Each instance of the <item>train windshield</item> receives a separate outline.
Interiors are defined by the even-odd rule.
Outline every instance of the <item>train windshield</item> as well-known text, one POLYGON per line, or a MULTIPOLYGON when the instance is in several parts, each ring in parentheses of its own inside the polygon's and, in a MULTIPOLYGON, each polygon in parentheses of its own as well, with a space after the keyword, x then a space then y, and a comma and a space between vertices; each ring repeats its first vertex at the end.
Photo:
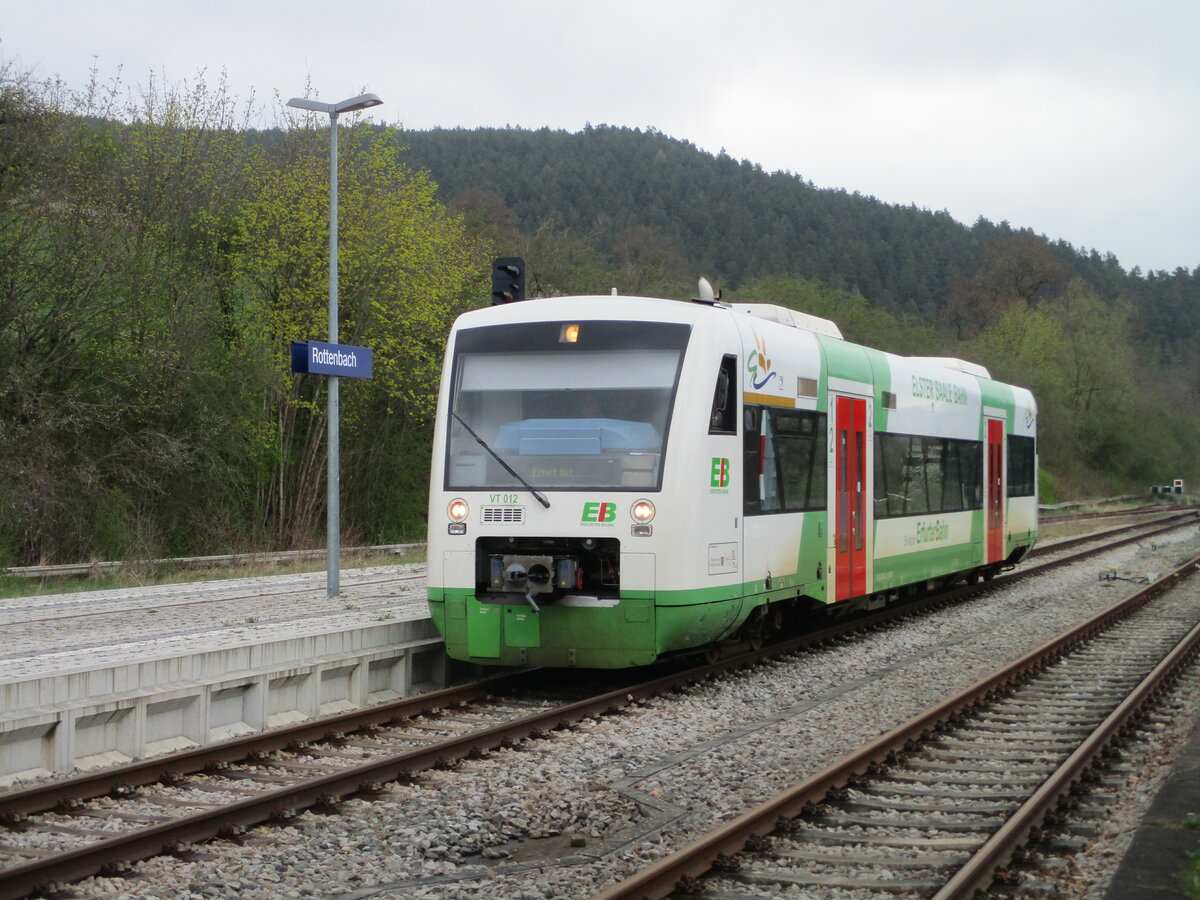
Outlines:
POLYGON ((458 332, 453 363, 445 482, 447 489, 520 490, 520 484, 471 432, 532 486, 542 490, 656 490, 661 484, 663 459, 676 387, 691 326, 681 324, 587 320, 514 324, 467 329, 458 332))

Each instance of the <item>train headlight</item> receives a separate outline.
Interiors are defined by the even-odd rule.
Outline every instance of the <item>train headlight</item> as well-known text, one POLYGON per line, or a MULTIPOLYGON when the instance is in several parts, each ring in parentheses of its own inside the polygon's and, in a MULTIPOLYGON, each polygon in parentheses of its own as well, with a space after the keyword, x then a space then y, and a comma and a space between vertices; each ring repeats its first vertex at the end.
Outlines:
POLYGON ((646 499, 639 499, 633 503, 630 509, 631 516, 636 523, 645 524, 653 520, 656 511, 653 503, 646 499))
POLYGON ((466 501, 460 498, 456 498, 449 503, 447 510, 448 516, 452 522, 459 523, 464 522, 468 516, 469 512, 469 507, 466 501))

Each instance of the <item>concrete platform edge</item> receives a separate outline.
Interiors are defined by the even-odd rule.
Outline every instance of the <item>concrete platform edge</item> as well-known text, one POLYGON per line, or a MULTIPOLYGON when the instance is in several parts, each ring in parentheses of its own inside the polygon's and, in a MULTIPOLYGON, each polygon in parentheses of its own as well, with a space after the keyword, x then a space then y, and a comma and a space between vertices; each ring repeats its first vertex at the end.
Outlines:
POLYGON ((120 763, 391 700, 443 686, 446 674, 444 646, 430 619, 367 626, 336 632, 130 662, 122 665, 15 680, 0 685, 0 784, 56 773, 120 763))
POLYGON ((1105 893, 1104 900, 1147 900, 1151 898, 1187 898, 1179 878, 1188 864, 1188 854, 1200 849, 1200 831, 1184 826, 1188 820, 1200 821, 1200 723, 1198 721, 1176 760, 1171 773, 1155 797, 1105 893))

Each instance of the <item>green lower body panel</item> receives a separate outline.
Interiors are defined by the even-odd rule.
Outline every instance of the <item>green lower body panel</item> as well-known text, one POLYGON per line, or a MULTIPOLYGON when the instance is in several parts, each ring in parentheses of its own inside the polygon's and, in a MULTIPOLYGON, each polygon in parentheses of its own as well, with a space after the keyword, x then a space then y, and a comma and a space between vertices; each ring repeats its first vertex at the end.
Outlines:
POLYGON ((546 605, 536 612, 528 605, 480 603, 473 595, 445 591, 443 602, 430 602, 431 616, 445 638, 447 653, 453 658, 491 665, 603 668, 621 668, 652 663, 658 656, 653 600, 623 598, 615 606, 568 606, 546 605))
POLYGON ((741 597, 692 605, 679 605, 659 606, 656 610, 659 652, 664 653, 702 646, 721 640, 734 630, 741 620, 742 602, 741 597))
POLYGON ((964 544, 949 547, 875 559, 873 591, 881 591, 916 583, 929 579, 976 568, 984 564, 982 545, 964 544))
POLYGON ((489 665, 603 668, 620 668, 651 664, 662 654, 703 646, 724 639, 745 618, 742 598, 734 597, 700 603, 656 606, 653 597, 623 598, 615 606, 560 606, 549 603, 536 612, 528 605, 480 603, 472 594, 445 591, 440 599, 430 599, 431 618, 445 639, 447 652, 452 658, 489 665))

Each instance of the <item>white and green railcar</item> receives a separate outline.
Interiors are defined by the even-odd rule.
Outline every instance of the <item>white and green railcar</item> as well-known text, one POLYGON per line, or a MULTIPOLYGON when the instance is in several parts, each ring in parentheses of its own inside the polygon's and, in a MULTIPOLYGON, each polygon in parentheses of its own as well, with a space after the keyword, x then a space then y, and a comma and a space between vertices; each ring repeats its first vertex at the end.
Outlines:
POLYGON ((462 315, 450 335, 439 398, 430 489, 428 559, 430 608, 451 657, 482 664, 610 667, 645 665, 665 655, 709 647, 739 634, 758 636, 786 611, 869 606, 955 580, 987 577, 1020 559, 1037 540, 1036 405, 1030 391, 991 380, 984 368, 957 360, 901 357, 845 342, 833 323, 773 306, 600 296, 528 300, 462 315))

